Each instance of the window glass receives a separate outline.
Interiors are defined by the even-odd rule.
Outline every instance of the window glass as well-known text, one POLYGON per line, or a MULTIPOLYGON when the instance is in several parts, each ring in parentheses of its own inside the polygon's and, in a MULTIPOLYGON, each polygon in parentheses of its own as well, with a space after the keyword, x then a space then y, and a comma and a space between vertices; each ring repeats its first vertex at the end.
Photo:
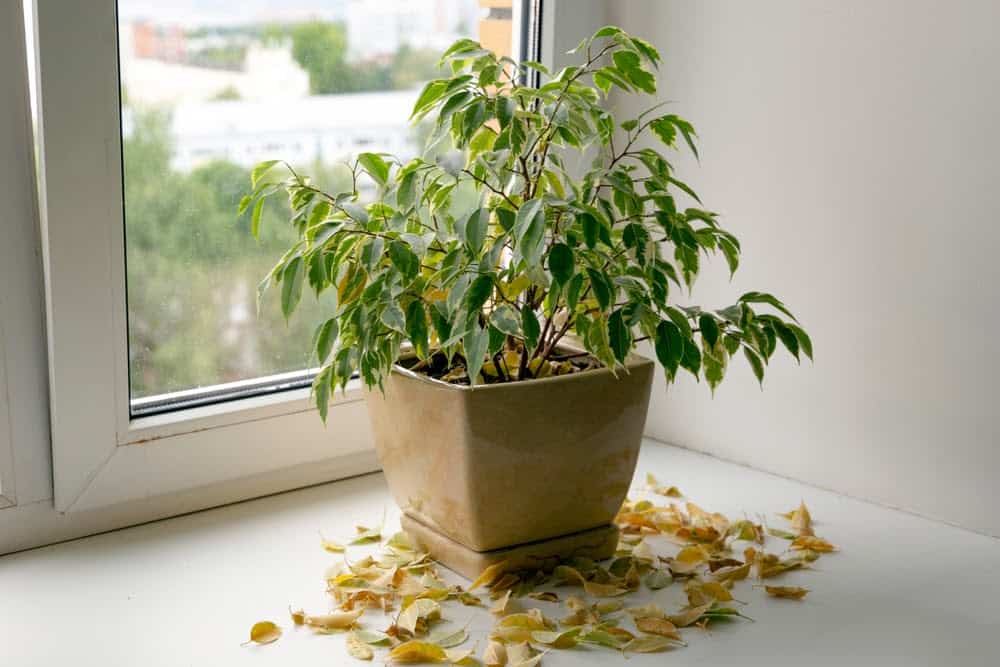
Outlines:
POLYGON ((481 36, 486 46, 510 54, 511 0, 118 0, 124 173, 130 386, 134 406, 155 397, 308 368, 312 326, 332 304, 308 296, 290 323, 283 320, 276 296, 268 295, 257 305, 257 284, 293 238, 280 203, 268 202, 259 242, 249 235, 249 215, 237 218, 237 203, 248 187, 249 169, 263 159, 282 159, 312 175, 321 187, 335 187, 350 175, 343 162, 359 151, 390 152, 405 158, 418 152, 422 128, 410 126, 406 120, 421 84, 437 75, 437 55, 456 38, 481 36))

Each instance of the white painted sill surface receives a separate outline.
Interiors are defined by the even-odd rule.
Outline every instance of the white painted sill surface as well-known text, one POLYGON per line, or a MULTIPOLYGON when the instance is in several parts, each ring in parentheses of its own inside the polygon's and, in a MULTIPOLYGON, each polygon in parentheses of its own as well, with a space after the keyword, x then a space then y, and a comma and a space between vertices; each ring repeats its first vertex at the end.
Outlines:
MULTIPOLYGON (((394 527, 396 511, 380 474, 371 474, 0 558, 0 664, 21 667, 49 667, 54 665, 255 667, 265 665, 320 666, 362 664, 345 655, 342 636, 321 636, 289 627, 288 604, 316 611, 328 608, 321 574, 338 557, 320 550, 318 530, 331 539, 346 539, 358 523, 377 525, 385 508, 394 527), (286 628, 285 636, 273 645, 240 647, 252 622, 271 618, 286 628)), ((820 560, 814 571, 789 574, 779 582, 813 589, 805 602, 771 600, 745 582, 738 584, 735 596, 750 603, 744 611, 757 620, 686 633, 691 646, 669 653, 624 658, 608 650, 553 651, 542 665, 784 665, 803 667, 850 664, 857 666, 1000 665, 1000 541, 869 504, 683 450, 647 441, 640 459, 637 481, 650 471, 707 509, 735 517, 765 513, 771 525, 783 525, 773 514, 793 507, 802 497, 811 507, 818 532, 843 550, 820 560)), ((454 624, 472 623, 473 639, 485 636, 492 620, 464 607, 451 613, 454 624)), ((681 601, 681 587, 676 584, 652 596, 669 609, 681 601)), ((389 623, 370 611, 364 625, 383 629, 389 623)), ((552 616, 561 615, 544 603, 535 603, 552 616)))

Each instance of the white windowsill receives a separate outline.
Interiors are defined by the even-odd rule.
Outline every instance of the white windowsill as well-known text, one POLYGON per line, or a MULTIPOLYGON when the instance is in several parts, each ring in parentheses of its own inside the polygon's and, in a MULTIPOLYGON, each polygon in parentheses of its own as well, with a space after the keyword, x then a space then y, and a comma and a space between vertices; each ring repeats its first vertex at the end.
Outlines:
MULTIPOLYGON (((393 526, 397 512, 379 473, 255 500, 0 558, 1 623, 3 664, 31 667, 62 664, 167 666, 362 665, 344 654, 342 636, 316 636, 289 628, 287 605, 325 611, 328 603, 321 574, 340 557, 320 550, 318 530, 331 539, 345 540, 358 524, 377 525, 385 509, 393 526), (240 648, 252 622, 270 618, 285 626, 286 636, 271 646, 240 648)), ((820 560, 814 571, 788 574, 780 583, 806 586, 813 591, 804 603, 768 599, 746 582, 738 584, 735 596, 750 603, 745 610, 757 623, 736 623, 707 632, 688 631, 690 646, 667 655, 631 656, 627 661, 608 650, 553 651, 542 661, 545 666, 574 665, 809 665, 979 665, 994 664, 996 624, 1000 614, 1000 541, 838 495, 680 449, 647 441, 640 460, 637 481, 652 471, 663 483, 674 484, 704 508, 734 517, 765 515, 771 525, 782 526, 773 513, 790 509, 803 498, 813 512, 818 532, 843 550, 820 560)), ((472 642, 484 636, 492 622, 488 615, 448 605, 449 620, 461 625, 471 620, 472 642)), ((671 608, 681 599, 681 587, 676 584, 655 594, 656 600, 671 608)), ((365 626, 383 629, 389 622, 371 611, 364 618, 365 626)), ((544 603, 535 603, 552 616, 561 615, 544 603)), ((354 559, 365 550, 359 547, 349 554, 354 559)))

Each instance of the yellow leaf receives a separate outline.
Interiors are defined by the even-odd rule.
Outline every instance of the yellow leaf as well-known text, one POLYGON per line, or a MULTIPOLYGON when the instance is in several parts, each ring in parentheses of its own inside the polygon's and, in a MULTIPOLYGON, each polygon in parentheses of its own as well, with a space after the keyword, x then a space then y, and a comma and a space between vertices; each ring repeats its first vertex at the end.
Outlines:
POLYGON ((577 627, 561 631, 533 631, 530 638, 535 642, 549 646, 558 649, 567 649, 577 645, 577 638, 582 628, 577 627))
POLYGON ((512 592, 509 588, 504 594, 504 595, 497 599, 490 609, 491 613, 498 616, 502 616, 513 610, 509 609, 512 595, 512 592))
POLYGON ((438 633, 429 637, 428 641, 444 648, 452 648, 465 642, 469 637, 468 631, 464 628, 448 630, 446 629, 438 633))
POLYGON ((495 640, 489 640, 483 654, 483 662, 485 667, 505 667, 507 663, 507 654, 505 645, 495 640))
POLYGON ((409 604, 400 615, 397 622, 398 626, 406 630, 412 634, 416 632, 417 625, 421 618, 428 621, 440 618, 441 612, 440 605, 434 600, 427 598, 418 598, 409 604))
POLYGON ((660 636, 646 635, 648 636, 635 637, 622 647, 623 652, 648 653, 658 652, 673 648, 675 640, 665 637, 660 636))
POLYGON ((681 549, 669 564, 670 571, 680 574, 687 574, 692 572, 703 564, 710 558, 710 554, 704 545, 690 545, 681 549))
POLYGON ((539 664, 544 653, 535 654, 529 644, 526 641, 510 645, 507 649, 508 665, 511 667, 534 667, 539 664))
POLYGON ((624 610, 636 620, 651 618, 654 619, 666 619, 666 612, 658 605, 654 603, 651 603, 641 607, 634 607, 624 610))
POLYGON ((320 533, 320 537, 321 547, 328 552, 333 553, 344 553, 346 548, 342 545, 332 541, 328 540, 320 533))
POLYGON ((389 661, 400 663, 417 663, 426 662, 439 663, 448 661, 447 655, 444 649, 434 644, 428 642, 416 640, 412 640, 397 646, 391 650, 388 656, 389 661))
POLYGON ((783 586, 765 586, 765 589, 768 594, 774 597, 780 598, 801 600, 810 592, 809 589, 799 587, 783 586))
POLYGON ((681 638, 677 628, 674 624, 664 618, 648 617, 645 617, 636 619, 636 626, 640 631, 673 639, 680 640, 681 638))
POLYGON ((473 657, 473 649, 454 649, 445 651, 447 661, 453 664, 460 665, 473 665, 477 663, 473 657))
POLYGON ((349 655, 357 659, 368 661, 373 659, 374 655, 374 651, 353 632, 348 634, 346 641, 346 648, 349 655))
POLYGON ((749 560, 741 565, 737 565, 724 567, 717 570, 713 573, 714 578, 718 581, 723 583, 739 581, 746 579, 749 575, 752 563, 749 560))
POLYGON ((294 611, 289 608, 289 612, 294 625, 299 626, 304 624, 306 615, 304 610, 300 609, 294 611))
POLYGON ((305 624, 313 628, 326 631, 347 629, 353 626, 365 611, 364 606, 353 611, 343 611, 333 612, 323 615, 307 615, 304 619, 305 624))
POLYGON ((632 551, 631 556, 635 559, 646 562, 652 562, 655 558, 655 554, 651 546, 646 541, 642 541, 634 547, 632 551))
POLYGON ((803 502, 800 502, 799 508, 790 512, 780 515, 790 521, 791 527, 797 532, 799 536, 813 536, 812 519, 809 511, 803 502))
POLYGON ((254 624, 251 629, 249 641, 244 643, 244 645, 251 643, 264 644, 269 644, 279 639, 282 633, 281 628, 271 621, 262 621, 254 624))
POLYGON ((809 535, 804 535, 797 538, 791 543, 790 548, 794 550, 809 550, 820 553, 828 553, 837 550, 832 544, 821 538, 809 535))
POLYGON ((538 600, 548 602, 558 602, 559 600, 558 594, 552 591, 535 591, 528 594, 528 597, 538 600))
POLYGON ((583 586, 585 591, 590 595, 597 597, 614 597, 626 594, 629 591, 612 584, 604 584, 588 581, 584 581, 583 586))
POLYGON ((483 606, 482 600, 477 596, 473 594, 467 592, 463 592, 458 595, 459 600, 463 605, 470 606, 483 606))
POLYGON ((676 614, 667 617, 668 620, 678 627, 686 627, 698 621, 707 610, 711 609, 712 603, 711 603, 683 609, 676 614))
POLYGON ((476 580, 471 583, 467 590, 472 591, 482 585, 489 585, 498 579, 505 571, 508 564, 506 560, 493 564, 485 568, 476 580))

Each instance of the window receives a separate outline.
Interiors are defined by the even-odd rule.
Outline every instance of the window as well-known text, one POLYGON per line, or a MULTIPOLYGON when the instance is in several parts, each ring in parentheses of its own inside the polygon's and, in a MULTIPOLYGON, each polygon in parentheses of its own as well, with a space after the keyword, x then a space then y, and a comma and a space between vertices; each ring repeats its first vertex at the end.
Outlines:
POLYGON ((407 111, 421 82, 435 75, 432 54, 460 35, 479 36, 490 48, 518 54, 525 20, 538 15, 531 3, 491 0, 246 0, 196 1, 106 0, 78 3, 38 0, 35 12, 43 232, 48 308, 55 505, 60 511, 75 511, 176 492, 255 480, 251 495, 375 469, 359 387, 337 396, 325 429, 308 402, 310 325, 328 304, 318 301, 285 325, 273 300, 265 299, 258 319, 255 286, 285 242, 277 208, 258 245, 234 213, 252 163, 281 157, 324 180, 344 177, 340 161, 360 148, 413 154, 418 148, 419 132, 406 125, 407 111))

